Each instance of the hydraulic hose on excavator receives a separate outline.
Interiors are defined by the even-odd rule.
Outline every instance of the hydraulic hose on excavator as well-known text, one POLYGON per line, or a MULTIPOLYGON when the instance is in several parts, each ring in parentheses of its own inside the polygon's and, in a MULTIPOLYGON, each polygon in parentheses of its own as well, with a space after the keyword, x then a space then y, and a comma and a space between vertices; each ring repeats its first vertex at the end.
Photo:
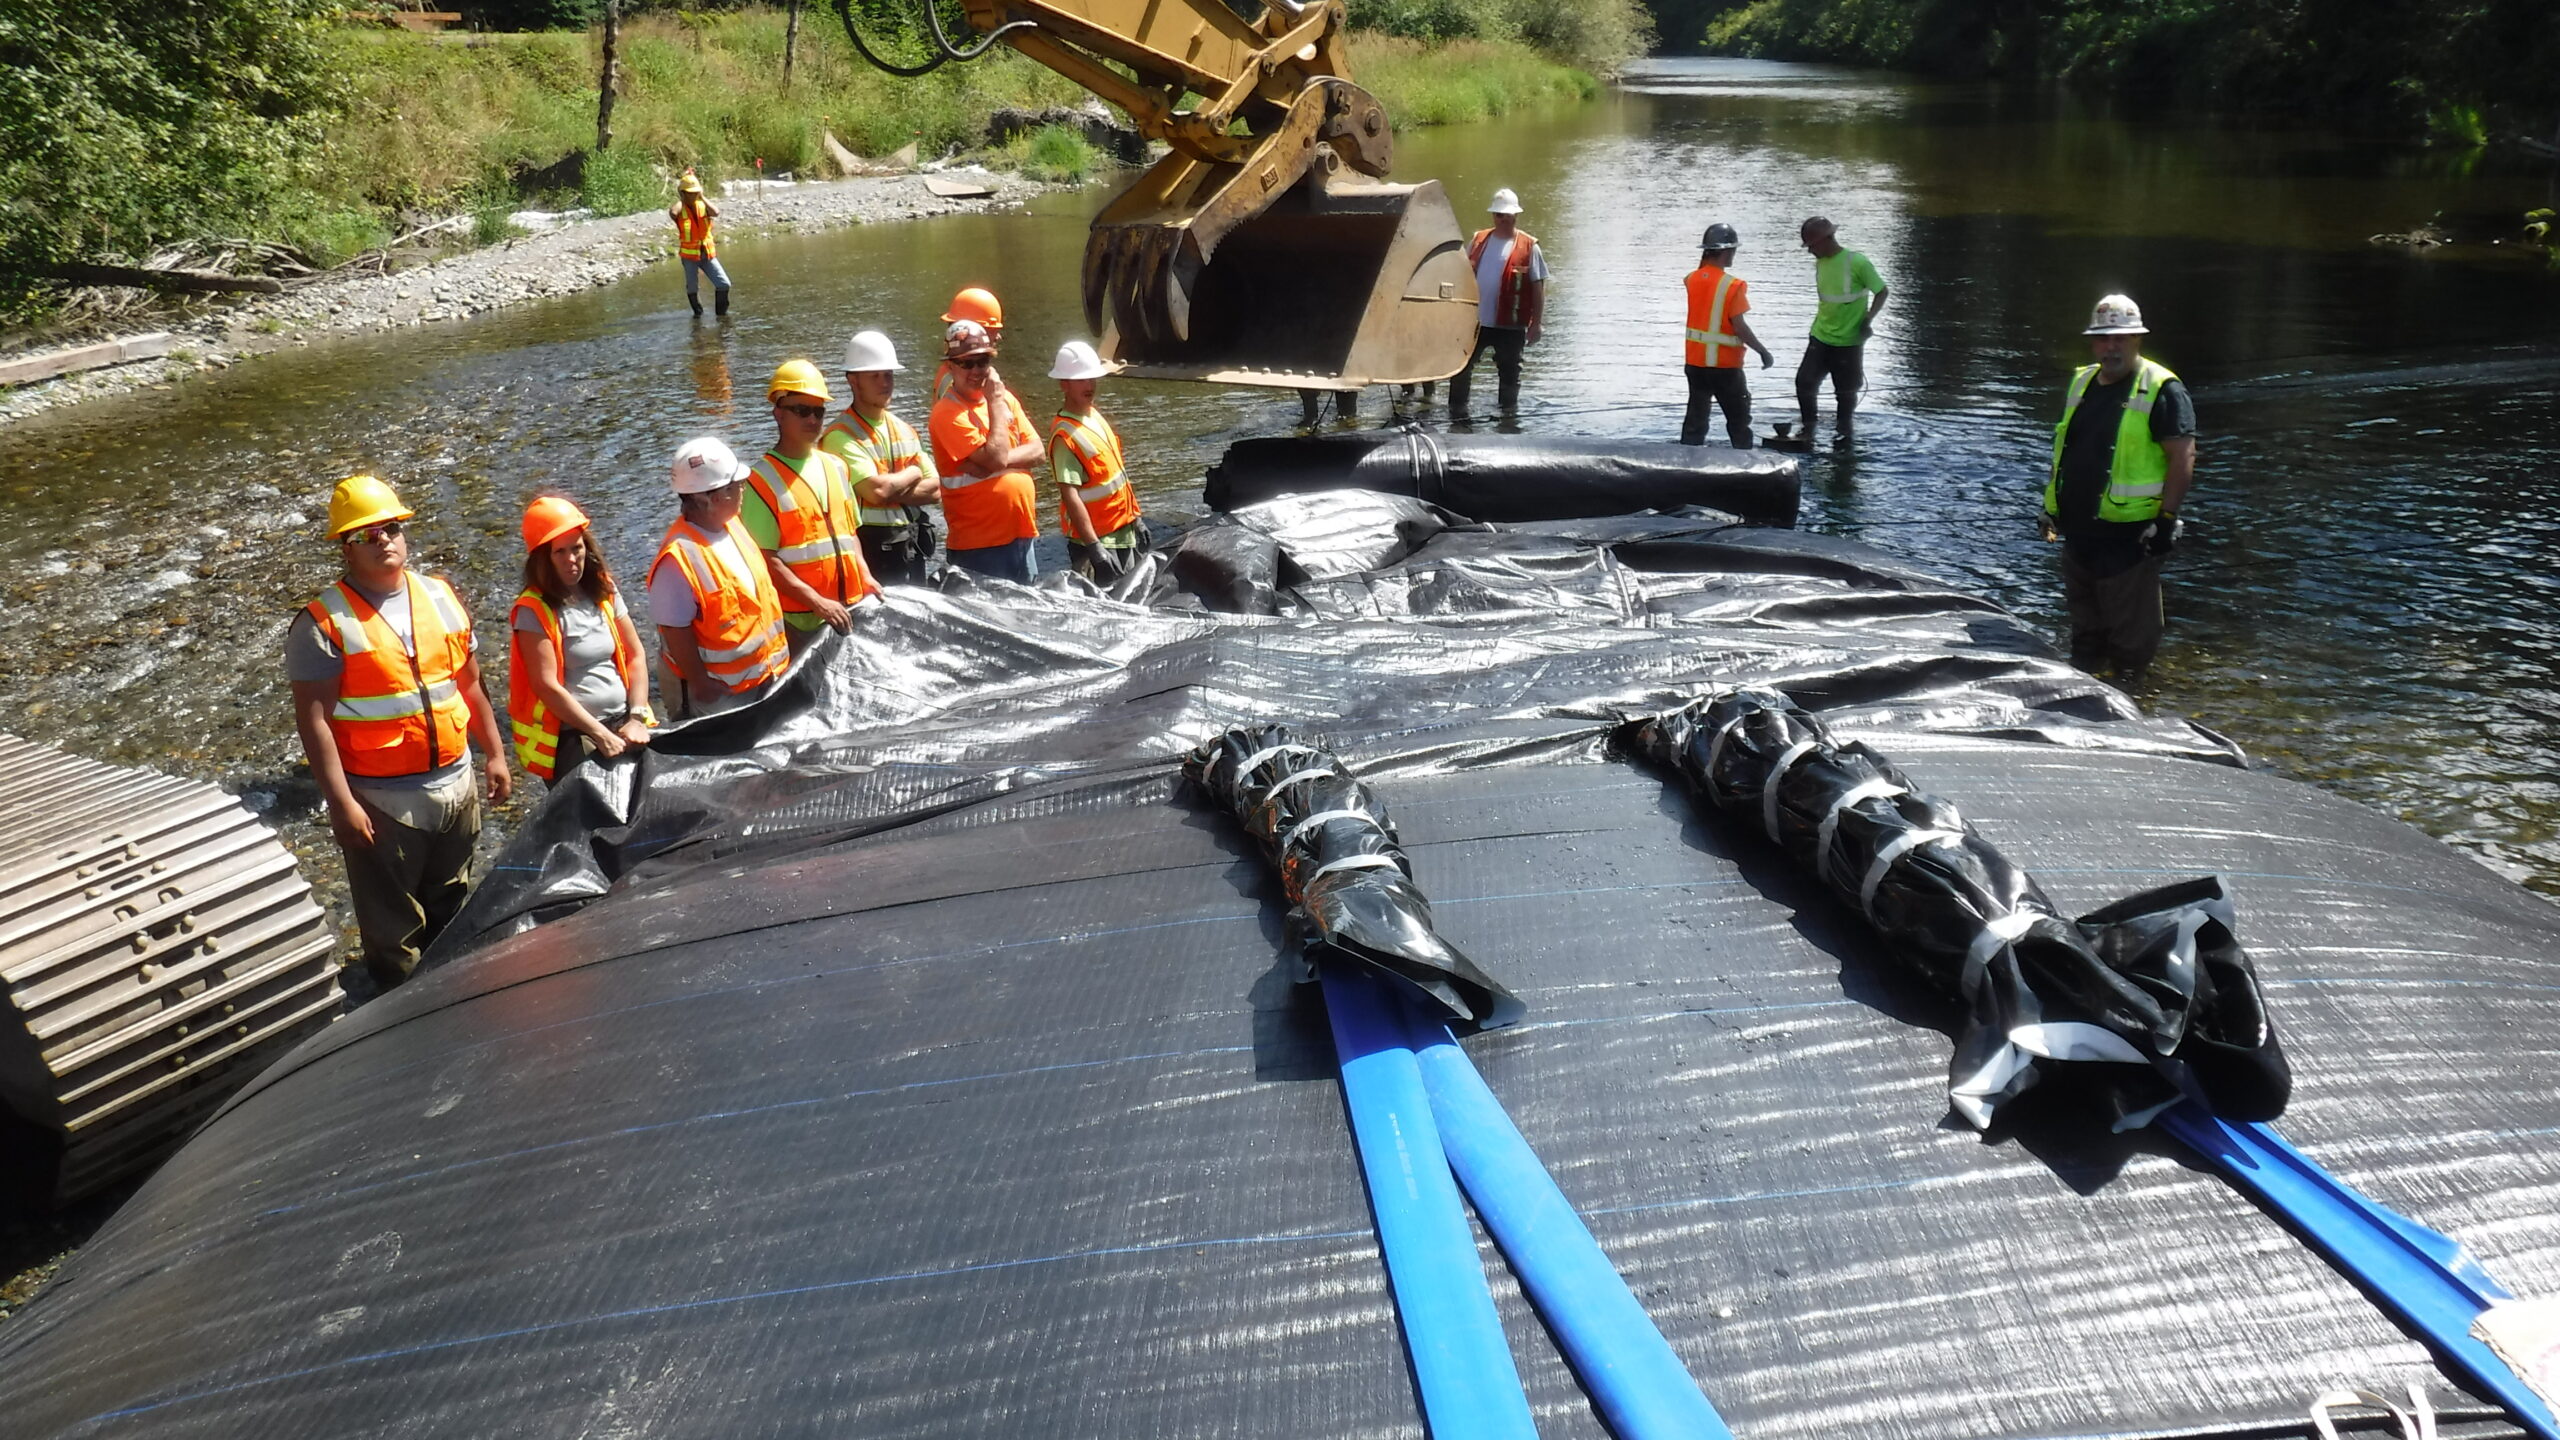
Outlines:
POLYGON ((934 0, 923 0, 925 30, 937 53, 918 66, 885 61, 863 42, 848 0, 836 6, 858 50, 882 69, 906 75, 982 54, 999 40, 1121 108, 1141 134, 1170 150, 1095 217, 1081 272, 1086 315, 1105 356, 1133 375, 1319 390, 1435 380, 1457 372, 1473 344, 1477 288, 1454 212, 1438 182, 1388 184, 1393 135, 1382 105, 1348 78, 1342 0, 1274 4, 1249 18, 1217 0, 963 0, 968 23, 983 39, 965 51, 950 39, 934 0))

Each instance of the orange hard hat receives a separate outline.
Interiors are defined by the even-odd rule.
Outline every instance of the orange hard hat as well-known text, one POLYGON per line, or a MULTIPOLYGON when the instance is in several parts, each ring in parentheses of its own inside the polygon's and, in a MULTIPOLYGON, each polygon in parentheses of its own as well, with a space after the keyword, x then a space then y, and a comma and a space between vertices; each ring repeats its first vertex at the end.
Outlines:
POLYGON ((972 287, 958 291, 942 319, 947 322, 966 320, 992 327, 1001 326, 1004 322, 1000 304, 993 293, 983 288, 972 287))
POLYGON ((589 518, 571 501, 554 495, 536 498, 528 507, 522 520, 522 536, 528 552, 539 549, 574 531, 589 526, 589 518))

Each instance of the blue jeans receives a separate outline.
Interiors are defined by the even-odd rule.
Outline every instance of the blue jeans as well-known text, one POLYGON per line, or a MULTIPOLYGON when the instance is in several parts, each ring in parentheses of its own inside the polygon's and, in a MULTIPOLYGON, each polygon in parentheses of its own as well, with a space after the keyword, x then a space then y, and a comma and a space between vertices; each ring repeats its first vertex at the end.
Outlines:
POLYGON ((949 549, 946 556, 950 562, 974 573, 992 578, 1030 584, 1036 579, 1037 569, 1032 540, 1024 537, 1003 545, 973 549, 949 549))
POLYGON ((698 260, 688 258, 682 260, 686 294, 690 298, 698 296, 699 277, 704 273, 708 274, 716 291, 728 291, 732 283, 716 257, 698 260))

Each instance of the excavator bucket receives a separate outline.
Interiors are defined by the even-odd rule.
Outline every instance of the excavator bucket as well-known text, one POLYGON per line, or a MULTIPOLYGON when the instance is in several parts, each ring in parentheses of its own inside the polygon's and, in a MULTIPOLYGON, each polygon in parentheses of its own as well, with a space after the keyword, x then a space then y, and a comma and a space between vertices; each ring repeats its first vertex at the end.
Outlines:
POLYGON ((1096 220, 1085 263, 1087 314, 1103 337, 1103 352, 1132 376, 1307 389, 1349 389, 1379 383, 1415 383, 1449 377, 1465 364, 1475 337, 1477 289, 1453 209, 1440 183, 1387 184, 1338 165, 1323 153, 1267 206, 1229 222, 1204 259, 1195 227, 1154 208, 1122 219, 1109 209, 1096 220))

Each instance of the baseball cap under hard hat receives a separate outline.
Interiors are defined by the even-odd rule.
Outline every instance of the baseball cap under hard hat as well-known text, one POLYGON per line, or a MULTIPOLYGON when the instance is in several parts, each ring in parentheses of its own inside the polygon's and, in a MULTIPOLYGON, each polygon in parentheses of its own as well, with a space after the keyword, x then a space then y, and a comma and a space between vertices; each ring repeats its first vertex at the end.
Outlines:
POLYGON ((1516 215, 1523 212, 1523 207, 1515 191, 1506 187, 1495 191, 1487 207, 1488 213, 1499 215, 1516 215))
POLYGON ((686 443, 675 455, 672 465, 672 487, 678 495, 703 493, 722 489, 745 478, 748 471, 729 446, 715 437, 702 437, 686 443))
POLYGON ((2149 334, 2138 306, 2130 297, 2120 294, 2111 294, 2102 298, 2094 308, 2084 335, 2149 334))
POLYGON ((946 331, 946 358, 957 359, 973 355, 993 352, 996 348, 985 326, 975 321, 963 319, 951 322, 946 331))

